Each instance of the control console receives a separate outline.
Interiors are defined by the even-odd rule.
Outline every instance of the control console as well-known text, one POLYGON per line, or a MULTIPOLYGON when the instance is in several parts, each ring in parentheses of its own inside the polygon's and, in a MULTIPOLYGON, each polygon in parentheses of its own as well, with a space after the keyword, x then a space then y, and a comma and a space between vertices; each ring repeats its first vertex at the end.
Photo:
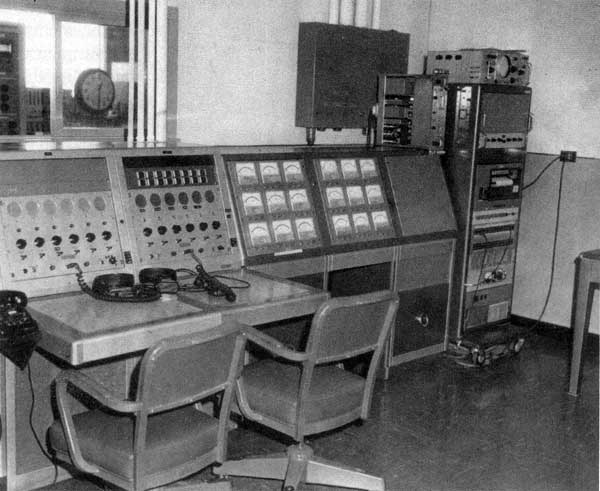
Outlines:
POLYGON ((130 221, 130 227, 137 250, 137 258, 142 267, 160 265, 182 265, 186 253, 192 252, 202 259, 209 259, 218 262, 228 263, 228 258, 232 253, 231 235, 229 231, 226 213, 213 155, 164 155, 160 156, 135 156, 122 158, 127 188, 127 208, 130 221))
POLYGON ((102 271, 122 268, 125 262, 106 162, 105 158, 82 158, 77 159, 17 160, 3 162, 0 183, 0 219, 2 230, 2 249, 0 261, 4 282, 15 287, 29 281, 53 284, 55 289, 61 286, 52 279, 67 275, 72 278, 72 272, 67 270, 67 264, 77 262, 84 272, 102 271))

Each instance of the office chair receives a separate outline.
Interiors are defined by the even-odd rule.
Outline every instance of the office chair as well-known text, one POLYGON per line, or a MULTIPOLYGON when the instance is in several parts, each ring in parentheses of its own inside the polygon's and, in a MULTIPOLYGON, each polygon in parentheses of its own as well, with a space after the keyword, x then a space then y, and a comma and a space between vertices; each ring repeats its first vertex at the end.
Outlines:
POLYGON ((243 416, 292 437, 297 444, 289 447, 286 454, 227 461, 212 471, 221 476, 241 476, 282 480, 284 491, 294 491, 300 482, 325 485, 384 491, 385 485, 382 478, 369 475, 357 469, 342 467, 315 457, 312 450, 304 441, 305 436, 335 429, 353 421, 366 419, 370 408, 375 378, 382 352, 395 317, 399 301, 397 295, 388 291, 329 299, 320 306, 313 318, 305 352, 292 351, 268 336, 253 329, 247 329, 246 335, 250 341, 272 353, 276 357, 257 361, 246 366, 236 384, 237 403, 243 416), (366 377, 344 369, 340 362, 372 352, 366 377))
MULTIPOLYGON (((228 421, 235 380, 242 366, 245 338, 238 333, 243 329, 239 324, 229 323, 206 332, 162 340, 148 350, 141 360, 136 397, 132 400, 123 400, 80 371, 70 370, 61 372, 56 379, 56 392, 60 419, 55 421, 47 432, 50 446, 58 460, 74 465, 78 470, 98 477, 129 491, 142 491, 177 481, 216 462, 222 462, 226 457, 228 421), (91 397, 103 406, 73 415, 69 407, 71 387, 91 397), (210 396, 221 394, 216 418, 195 408, 195 403, 210 396)), ((221 490, 231 488, 228 482, 215 483, 198 483, 198 487, 186 486, 173 489, 221 490)))

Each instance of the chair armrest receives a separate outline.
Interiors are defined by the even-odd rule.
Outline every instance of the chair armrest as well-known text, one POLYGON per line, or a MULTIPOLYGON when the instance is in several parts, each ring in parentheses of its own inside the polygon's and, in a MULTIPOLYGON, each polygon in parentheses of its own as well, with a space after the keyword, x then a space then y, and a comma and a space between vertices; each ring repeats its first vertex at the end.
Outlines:
POLYGON ((308 359, 308 354, 304 352, 297 352, 286 347, 282 343, 271 337, 251 327, 247 326, 244 330, 245 336, 252 342, 258 345, 273 354, 284 358, 291 361, 300 362, 304 361, 308 359))
POLYGON ((106 407, 118 412, 125 413, 133 413, 143 408, 141 403, 123 400, 107 388, 99 384, 95 380, 81 372, 73 370, 67 370, 62 372, 57 376, 56 381, 57 385, 61 383, 71 384, 84 392, 88 395, 92 397, 106 407))
POLYGON ((105 406, 119 412, 134 412, 140 409, 142 405, 135 402, 124 401, 117 397, 104 387, 98 385, 94 380, 80 372, 70 370, 61 372, 56 379, 56 392, 58 408, 61 421, 70 456, 75 466, 82 471, 91 474, 99 474, 99 468, 84 459, 77 439, 76 431, 71 412, 67 403, 67 385, 71 384, 92 397, 105 406))

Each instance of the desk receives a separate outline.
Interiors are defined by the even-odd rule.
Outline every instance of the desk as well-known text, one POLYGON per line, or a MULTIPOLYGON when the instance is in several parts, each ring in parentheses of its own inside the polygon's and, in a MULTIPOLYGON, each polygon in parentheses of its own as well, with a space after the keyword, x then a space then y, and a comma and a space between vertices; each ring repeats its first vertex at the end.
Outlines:
MULTIPOLYGON (((250 282, 250 288, 235 290, 238 298, 232 304, 221 297, 213 297, 203 292, 183 292, 177 295, 169 295, 158 301, 140 304, 104 302, 79 293, 57 295, 32 299, 27 307, 32 316, 38 321, 42 335, 39 353, 35 353, 30 363, 36 392, 36 407, 33 424, 41 435, 54 419, 51 409, 53 379, 62 368, 74 366, 126 397, 130 381, 142 351, 164 337, 183 335, 203 330, 218 329, 232 321, 255 325, 312 314, 329 295, 325 292, 308 286, 243 269, 223 273, 227 276, 250 282)), ((19 491, 33 489, 50 483, 54 476, 53 468, 37 446, 30 429, 28 417, 31 404, 30 392, 26 373, 14 369, 13 365, 5 362, 5 393, 4 402, 6 410, 4 441, 6 445, 6 491, 19 491)), ((69 477, 62 470, 59 478, 69 477)))
POLYGON ((576 290, 573 321, 573 340, 569 388, 569 394, 577 397, 580 383, 582 360, 582 352, 583 342, 585 335, 588 331, 594 291, 600 287, 600 249, 581 253, 577 258, 576 269, 576 290))
POLYGON ((223 321, 236 320, 245 324, 257 325, 314 313, 318 307, 329 296, 326 292, 283 279, 275 278, 265 274, 242 269, 222 273, 227 276, 248 282, 251 286, 246 289, 236 289, 237 298, 235 302, 227 302, 224 297, 214 297, 202 292, 183 292, 175 296, 166 294, 160 301, 144 303, 120 303, 100 301, 81 293, 44 297, 32 300, 27 308, 39 324, 42 334, 39 348, 75 366, 138 352, 147 348, 164 337, 183 335, 214 327, 223 321))

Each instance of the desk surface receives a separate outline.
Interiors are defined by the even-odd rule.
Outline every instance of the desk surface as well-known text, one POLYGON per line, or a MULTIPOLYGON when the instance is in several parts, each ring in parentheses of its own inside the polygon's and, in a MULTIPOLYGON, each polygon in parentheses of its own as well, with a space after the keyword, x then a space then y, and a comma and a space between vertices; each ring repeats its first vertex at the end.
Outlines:
POLYGON ((31 301, 28 305, 28 310, 38 323, 42 332, 39 347, 75 366, 80 364, 143 350, 164 337, 182 335, 213 327, 221 323, 221 316, 218 312, 209 313, 180 301, 174 297, 163 297, 160 301, 139 304, 107 302, 101 301, 81 293, 71 295, 53 296, 31 301))
MULTIPOLYGON (((205 293, 182 292, 178 295, 179 299, 201 309, 205 312, 219 312, 225 320, 235 320, 244 324, 257 325, 314 313, 318 306, 329 297, 328 293, 311 287, 284 279, 278 278, 259 272, 246 269, 223 272, 223 276, 249 282, 250 288, 233 289, 237 297, 236 302, 229 302, 223 297, 210 296, 205 293)), ((224 283, 234 286, 239 283, 222 279, 224 283)))
POLYGON ((162 338, 192 333, 211 328, 224 321, 233 320, 252 325, 256 325, 313 313, 328 296, 326 292, 286 280, 273 278, 263 274, 246 270, 238 270, 224 273, 228 276, 250 282, 250 287, 246 289, 236 289, 237 299, 232 304, 221 297, 214 297, 202 292, 183 292, 177 295, 165 295, 157 302, 139 303, 120 303, 99 301, 81 293, 45 297, 31 300, 28 305, 28 310, 37 321, 42 332, 40 348, 73 365, 78 365, 144 350, 162 338))

